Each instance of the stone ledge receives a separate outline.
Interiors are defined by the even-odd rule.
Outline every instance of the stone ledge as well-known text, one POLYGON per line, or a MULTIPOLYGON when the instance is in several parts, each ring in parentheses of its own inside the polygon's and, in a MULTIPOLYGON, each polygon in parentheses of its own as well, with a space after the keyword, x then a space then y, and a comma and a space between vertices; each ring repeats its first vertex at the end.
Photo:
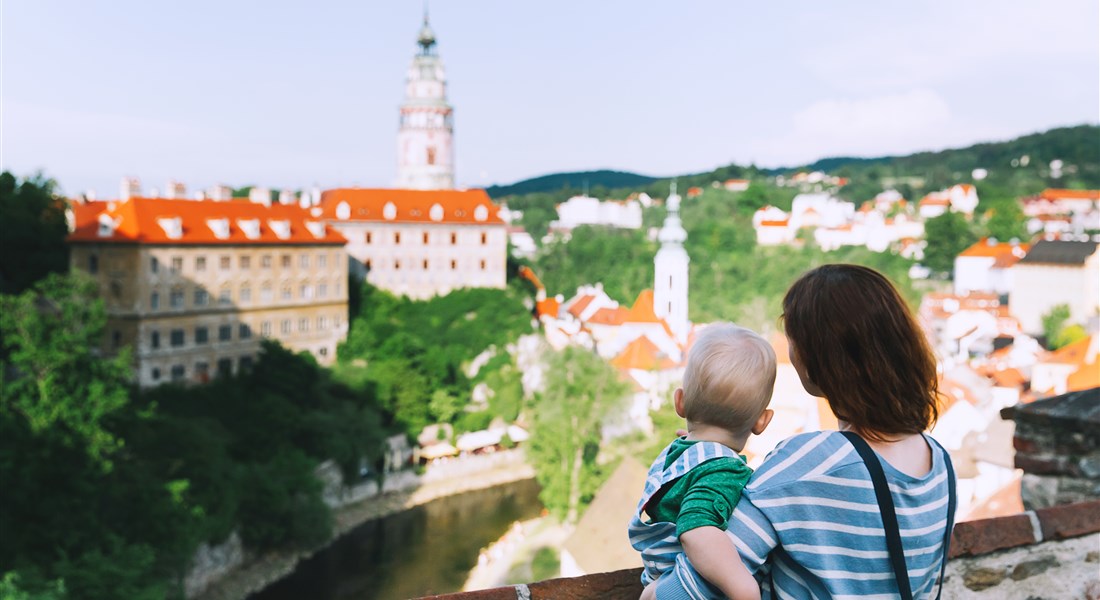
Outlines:
MULTIPOLYGON (((992 554, 1009 549, 1075 538, 1100 532, 1100 500, 1041 509, 1010 516, 958 523, 954 531, 950 556, 952 563, 992 554)), ((636 568, 569 578, 553 579, 534 583, 483 590, 426 597, 421 600, 574 600, 598 598, 602 600, 636 600, 641 593, 640 568, 636 568)), ((1030 577, 1031 571, 1039 573, 1048 567, 1045 562, 1020 564, 1008 575, 1009 579, 1030 577)), ((967 586, 974 589, 984 584, 972 581, 967 586)), ((997 577, 997 583, 1007 576, 1002 574, 997 577)))

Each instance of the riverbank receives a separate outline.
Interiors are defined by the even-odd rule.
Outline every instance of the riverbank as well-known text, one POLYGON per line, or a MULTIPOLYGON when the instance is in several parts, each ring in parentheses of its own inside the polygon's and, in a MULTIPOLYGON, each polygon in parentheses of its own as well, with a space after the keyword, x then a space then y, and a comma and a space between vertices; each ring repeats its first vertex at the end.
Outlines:
POLYGON ((307 551, 291 552, 273 552, 254 558, 211 585, 201 593, 193 596, 191 600, 242 600, 293 572, 299 563, 325 548, 334 541, 366 522, 395 514, 446 497, 489 488, 534 478, 534 470, 523 461, 522 452, 517 452, 515 459, 486 461, 483 469, 430 469, 425 475, 410 479, 414 483, 406 488, 367 497, 334 509, 334 537, 325 544, 307 551))

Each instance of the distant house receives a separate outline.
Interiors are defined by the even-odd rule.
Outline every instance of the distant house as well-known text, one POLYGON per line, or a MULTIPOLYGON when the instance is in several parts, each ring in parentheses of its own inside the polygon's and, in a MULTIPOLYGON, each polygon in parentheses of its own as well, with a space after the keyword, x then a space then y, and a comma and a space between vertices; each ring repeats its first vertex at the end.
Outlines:
POLYGON ((1012 313, 1020 320, 1023 330, 1030 333, 1040 333, 1042 329, 1041 317, 1057 305, 1069 305, 1071 322, 1087 324, 1100 314, 1100 255, 1097 251, 1099 243, 1091 241, 1042 240, 1033 246, 1027 254, 1012 267, 1012 284, 1009 296, 1009 303, 1012 313))
POLYGON ((983 238, 956 256, 954 270, 954 290, 956 294, 966 294, 972 291, 994 292, 998 294, 1009 294, 1012 282, 1012 272, 1010 268, 1026 255, 1030 246, 1026 244, 999 242, 992 238, 983 238))

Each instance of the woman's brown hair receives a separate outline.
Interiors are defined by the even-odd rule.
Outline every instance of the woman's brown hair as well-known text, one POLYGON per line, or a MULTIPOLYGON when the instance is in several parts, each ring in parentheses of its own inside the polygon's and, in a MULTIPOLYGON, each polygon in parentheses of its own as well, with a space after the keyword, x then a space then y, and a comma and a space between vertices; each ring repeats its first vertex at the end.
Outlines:
POLYGON ((876 441, 884 441, 888 435, 919 433, 929 428, 938 418, 939 395, 936 362, 925 337, 899 293, 889 280, 875 270, 857 265, 832 264, 821 266, 806 273, 791 286, 783 300, 783 319, 786 333, 809 380, 823 392, 836 417, 864 437, 876 441))

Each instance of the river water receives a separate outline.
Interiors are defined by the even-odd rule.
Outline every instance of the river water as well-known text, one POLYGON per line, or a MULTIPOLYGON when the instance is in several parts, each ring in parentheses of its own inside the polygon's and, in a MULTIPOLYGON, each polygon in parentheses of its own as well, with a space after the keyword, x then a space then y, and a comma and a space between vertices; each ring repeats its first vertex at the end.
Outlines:
POLYGON ((365 523, 334 542, 331 546, 302 562, 292 574, 260 592, 249 596, 249 600, 401 600, 427 595, 460 591, 470 571, 476 564, 480 550, 501 537, 515 521, 535 518, 543 509, 537 498, 539 487, 533 479, 440 499, 400 513, 365 523))

